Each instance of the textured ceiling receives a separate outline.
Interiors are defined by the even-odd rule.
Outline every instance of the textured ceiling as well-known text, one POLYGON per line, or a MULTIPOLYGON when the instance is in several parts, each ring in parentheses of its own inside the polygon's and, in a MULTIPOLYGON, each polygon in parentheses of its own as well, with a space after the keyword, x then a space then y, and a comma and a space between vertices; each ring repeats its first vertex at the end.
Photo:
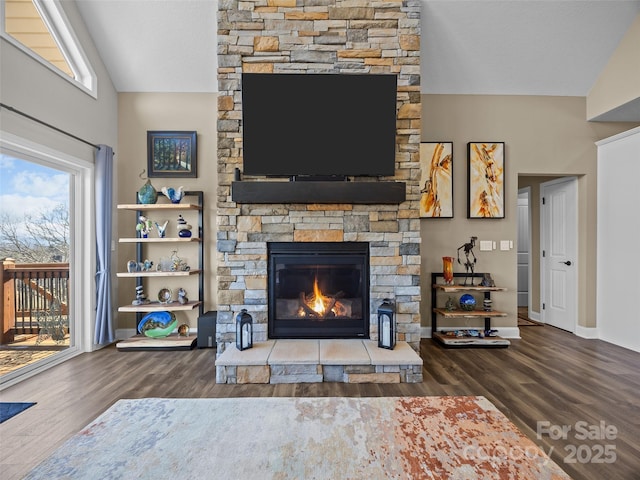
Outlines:
MULTIPOLYGON (((421 80, 423 93, 448 94, 474 94, 586 96, 621 39, 640 11, 640 0, 422 0, 421 80)), ((118 92, 217 92, 216 71, 216 0, 77 0, 78 7, 118 92)))

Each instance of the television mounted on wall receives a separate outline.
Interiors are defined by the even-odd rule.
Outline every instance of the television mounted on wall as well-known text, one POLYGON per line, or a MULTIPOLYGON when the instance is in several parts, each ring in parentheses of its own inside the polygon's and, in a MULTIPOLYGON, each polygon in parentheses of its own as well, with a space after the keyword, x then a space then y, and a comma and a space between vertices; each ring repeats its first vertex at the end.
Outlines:
POLYGON ((327 177, 331 179, 346 179, 351 176, 393 176, 395 172, 397 90, 397 76, 392 74, 243 73, 242 81, 243 175, 289 177, 296 179, 327 177))

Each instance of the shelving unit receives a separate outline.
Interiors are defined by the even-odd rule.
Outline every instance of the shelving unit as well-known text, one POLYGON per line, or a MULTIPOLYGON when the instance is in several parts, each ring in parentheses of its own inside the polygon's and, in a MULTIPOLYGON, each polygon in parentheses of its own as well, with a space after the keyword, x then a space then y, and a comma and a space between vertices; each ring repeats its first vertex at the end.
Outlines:
MULTIPOLYGON (((119 243, 136 243, 136 262, 143 262, 147 248, 152 244, 159 244, 164 247, 182 244, 190 244, 198 247, 198 263, 197 267, 192 266, 188 271, 159 271, 155 270, 132 272, 117 272, 117 278, 136 278, 136 286, 143 285, 145 279, 198 276, 198 293, 197 298, 182 304, 177 301, 166 303, 155 301, 140 305, 122 305, 118 308, 118 312, 131 312, 136 313, 136 326, 142 318, 144 313, 159 311, 186 311, 199 310, 199 316, 204 315, 204 304, 203 300, 204 292, 203 209, 203 191, 186 191, 181 203, 131 204, 121 204, 117 206, 118 210, 126 210, 135 212, 135 220, 149 212, 174 212, 197 211, 197 227, 193 228, 191 237, 187 238, 179 237, 149 237, 145 238, 133 237, 127 237, 119 238, 119 243), (188 201, 195 198, 195 201, 188 201)), ((149 299, 153 298, 149 291, 145 288, 149 299)), ((195 336, 190 338, 195 342, 195 336)))
POLYGON ((469 311, 459 309, 451 310, 437 306, 439 298, 438 293, 460 294, 465 293, 483 293, 484 299, 491 299, 492 292, 502 292, 508 290, 503 287, 490 287, 477 284, 483 277, 485 273, 476 273, 468 275, 464 273, 454 273, 454 283, 457 279, 470 278, 471 285, 463 285, 459 284, 449 285, 443 283, 438 279, 443 279, 443 273, 432 273, 432 338, 444 346, 450 348, 467 348, 471 347, 494 348, 504 348, 510 345, 510 341, 498 336, 490 336, 492 318, 508 316, 506 313, 494 310, 488 311, 476 309, 469 311), (461 335, 463 336, 449 335, 437 329, 438 317, 449 318, 467 319, 484 318, 484 330, 480 331, 480 336, 461 335))

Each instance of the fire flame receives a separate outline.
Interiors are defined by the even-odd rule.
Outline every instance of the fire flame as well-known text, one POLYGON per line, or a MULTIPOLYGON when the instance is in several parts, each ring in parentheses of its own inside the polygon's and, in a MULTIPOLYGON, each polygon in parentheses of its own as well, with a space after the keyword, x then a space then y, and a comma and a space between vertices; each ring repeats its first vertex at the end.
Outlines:
POLYGON ((348 316, 349 314, 344 304, 337 300, 337 298, 325 296, 320 289, 317 278, 314 279, 313 293, 310 298, 305 298, 305 308, 300 308, 297 313, 299 317, 304 317, 310 314, 309 310, 312 310, 319 317, 334 316, 338 317, 343 316, 348 316), (305 310, 306 306, 309 308, 305 310))
POLYGON ((317 278, 314 281, 314 294, 312 302, 309 306, 317 313, 324 316, 326 309, 326 304, 329 300, 327 297, 323 296, 318 285, 317 278))

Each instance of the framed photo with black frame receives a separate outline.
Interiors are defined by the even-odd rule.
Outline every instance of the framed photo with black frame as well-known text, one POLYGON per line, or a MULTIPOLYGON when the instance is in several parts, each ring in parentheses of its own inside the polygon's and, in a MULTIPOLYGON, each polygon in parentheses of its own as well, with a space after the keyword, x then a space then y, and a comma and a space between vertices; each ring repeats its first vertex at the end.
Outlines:
POLYGON ((147 131, 148 177, 172 177, 197 178, 197 131, 147 131))
POLYGON ((504 201, 505 183, 505 142, 468 142, 468 209, 467 214, 468 218, 494 218, 498 219, 505 218, 505 205, 504 201))
POLYGON ((420 181, 420 218, 453 218, 453 142, 421 142, 420 149, 421 176, 420 181))

